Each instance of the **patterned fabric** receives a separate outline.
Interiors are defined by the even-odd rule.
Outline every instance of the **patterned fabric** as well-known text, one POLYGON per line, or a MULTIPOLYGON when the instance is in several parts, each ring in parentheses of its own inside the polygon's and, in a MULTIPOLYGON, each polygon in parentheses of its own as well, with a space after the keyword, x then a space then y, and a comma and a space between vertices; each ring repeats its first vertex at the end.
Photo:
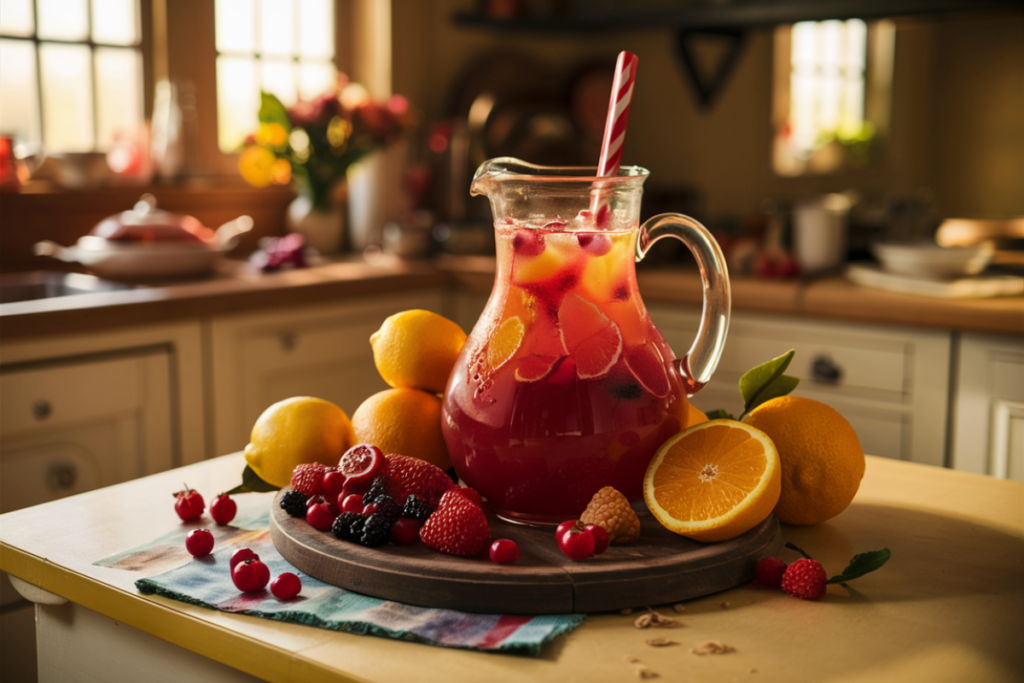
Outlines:
POLYGON ((99 561, 94 564, 138 572, 145 576, 134 583, 143 595, 155 594, 202 607, 340 631, 420 642, 447 647, 538 655, 543 645, 583 622, 584 614, 532 616, 478 614, 408 605, 366 596, 326 584, 295 569, 276 551, 269 534, 269 499, 266 495, 246 494, 235 498, 239 503, 239 514, 230 526, 219 526, 204 518, 202 523, 185 524, 153 541, 99 561), (268 590, 241 594, 229 576, 229 559, 241 547, 249 547, 266 563, 273 578, 287 571, 299 575, 303 588, 297 597, 281 602, 268 590), (205 525, 215 536, 215 552, 203 558, 193 559, 185 549, 184 538, 191 530, 205 525))

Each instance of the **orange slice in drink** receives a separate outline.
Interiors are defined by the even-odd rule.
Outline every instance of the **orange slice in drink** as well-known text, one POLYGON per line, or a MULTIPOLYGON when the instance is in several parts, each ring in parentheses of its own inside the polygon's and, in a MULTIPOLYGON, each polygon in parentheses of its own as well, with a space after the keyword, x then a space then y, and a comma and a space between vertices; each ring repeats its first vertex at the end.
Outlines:
POLYGON ((645 343, 626 350, 625 357, 626 366, 646 391, 659 399, 668 395, 671 388, 663 356, 655 343, 645 343))
POLYGON ((647 469, 644 482, 644 498, 651 513, 669 530, 699 541, 714 542, 734 538, 748 531, 767 518, 779 500, 781 489, 781 467, 777 451, 771 439, 763 432, 746 424, 731 420, 712 420, 691 427, 670 438, 659 448, 647 469))
POLYGON ((594 379, 606 376, 621 356, 623 344, 622 336, 618 326, 592 303, 575 294, 568 294, 564 299, 558 313, 558 322, 561 340, 566 353, 574 357, 576 365, 577 376, 582 379, 594 379))
POLYGON ((525 332, 525 327, 521 319, 516 315, 503 321, 498 327, 488 343, 487 354, 488 364, 492 370, 501 367, 513 357, 521 345, 525 332))
POLYGON ((521 382, 535 382, 543 379, 550 374, 555 364, 562 357, 540 354, 529 354, 520 359, 515 372, 515 379, 521 382))

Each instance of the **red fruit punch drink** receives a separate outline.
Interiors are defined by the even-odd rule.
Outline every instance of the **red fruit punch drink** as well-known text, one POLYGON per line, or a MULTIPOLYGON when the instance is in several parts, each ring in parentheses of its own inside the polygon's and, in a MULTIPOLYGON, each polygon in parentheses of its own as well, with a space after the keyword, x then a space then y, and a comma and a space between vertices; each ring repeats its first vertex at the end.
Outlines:
POLYGON ((637 289, 635 261, 641 228, 638 224, 639 190, 647 172, 612 180, 613 188, 602 190, 602 204, 592 201, 594 177, 570 178, 554 174, 554 182, 537 188, 528 200, 522 191, 524 182, 538 184, 543 171, 582 173, 582 169, 545 169, 506 159, 485 163, 474 180, 474 191, 490 195, 495 212, 497 270, 493 291, 450 376, 443 407, 442 427, 455 469, 466 484, 478 490, 495 512, 506 519, 533 524, 555 524, 578 517, 597 490, 610 484, 631 499, 640 499, 646 466, 661 443, 685 426, 688 392, 695 384, 677 370, 672 350, 652 322, 637 289))

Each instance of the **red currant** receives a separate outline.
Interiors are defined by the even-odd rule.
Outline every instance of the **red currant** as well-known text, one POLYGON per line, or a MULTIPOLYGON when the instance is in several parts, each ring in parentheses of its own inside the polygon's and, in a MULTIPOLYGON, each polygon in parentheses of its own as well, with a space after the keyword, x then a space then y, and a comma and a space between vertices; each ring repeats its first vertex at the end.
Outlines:
POLYGON ((307 508, 307 512, 306 519, 309 524, 319 531, 329 531, 337 515, 333 512, 328 504, 321 498, 307 508))
POLYGON ((347 479, 345 474, 337 470, 329 470, 324 477, 322 487, 324 497, 328 500, 337 500, 342 491, 347 479))
POLYGON ((301 590, 301 582, 298 576, 294 573, 286 572, 276 577, 270 584, 270 590, 278 600, 286 600, 295 597, 301 590))
POLYGON ((174 506, 176 512, 183 521, 190 521, 200 517, 205 507, 204 501, 201 495, 196 491, 185 485, 185 489, 174 494, 176 500, 174 506))
POLYGON ((362 499, 362 495, 354 493, 344 497, 342 500, 340 497, 340 503, 339 507, 342 512, 353 512, 358 514, 362 514, 364 506, 362 499))
POLYGON ((261 590, 265 588, 270 579, 270 572, 267 566, 263 562, 253 559, 249 559, 238 564, 232 571, 232 581, 239 590, 243 592, 251 592, 261 590))
POLYGON ((407 517, 401 517, 392 524, 390 532, 390 537, 391 541, 397 544, 410 544, 419 541, 419 530, 423 522, 407 517))
POLYGON ((258 560, 259 556, 249 548, 242 548, 235 551, 232 555, 229 562, 229 568, 233 571, 237 564, 247 560, 258 560))
POLYGON ((564 533, 577 526, 580 523, 576 520, 567 520, 558 525, 556 529, 556 538, 560 538, 564 533))
POLYGON ((362 516, 367 517, 373 514, 378 510, 378 506, 376 502, 371 502, 363 507, 361 512, 362 516))
POLYGON ((498 564, 508 564, 513 563, 519 559, 519 550, 517 544, 513 541, 509 539, 498 539, 491 544, 489 554, 491 560, 498 564))
POLYGON ((593 524, 587 524, 584 528, 592 534, 594 538, 594 554, 598 555, 604 552, 609 547, 610 539, 609 535, 605 529, 599 525, 593 524))
POLYGON ((206 556, 211 552, 214 546, 214 538, 212 533, 206 529, 194 529, 186 536, 185 545, 187 550, 192 556, 197 558, 206 556))
POLYGON ((347 482, 356 485, 363 485, 368 488, 376 476, 381 473, 386 461, 380 449, 370 444, 357 444, 344 453, 340 459, 338 467, 347 477, 347 482))
POLYGON ((575 526, 557 537, 559 547, 566 556, 573 560, 579 561, 588 558, 594 551, 594 537, 592 533, 585 529, 580 529, 575 526))
POLYGON ((215 498, 211 503, 210 508, 210 513, 216 523, 220 525, 227 525, 233 520, 237 512, 237 503, 227 495, 223 493, 215 498))

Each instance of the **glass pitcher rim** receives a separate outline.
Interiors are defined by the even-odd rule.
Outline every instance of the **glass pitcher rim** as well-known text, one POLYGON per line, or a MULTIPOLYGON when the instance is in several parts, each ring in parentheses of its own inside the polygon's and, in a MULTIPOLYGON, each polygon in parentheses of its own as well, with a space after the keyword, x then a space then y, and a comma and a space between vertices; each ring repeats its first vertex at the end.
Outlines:
POLYGON ((573 182, 593 184, 598 181, 613 184, 644 180, 651 174, 648 169, 638 166, 621 166, 618 174, 611 176, 597 176, 597 166, 550 166, 530 163, 513 157, 506 156, 487 160, 480 165, 473 176, 473 184, 485 177, 500 179, 504 177, 525 181, 534 180, 552 182, 573 182))

